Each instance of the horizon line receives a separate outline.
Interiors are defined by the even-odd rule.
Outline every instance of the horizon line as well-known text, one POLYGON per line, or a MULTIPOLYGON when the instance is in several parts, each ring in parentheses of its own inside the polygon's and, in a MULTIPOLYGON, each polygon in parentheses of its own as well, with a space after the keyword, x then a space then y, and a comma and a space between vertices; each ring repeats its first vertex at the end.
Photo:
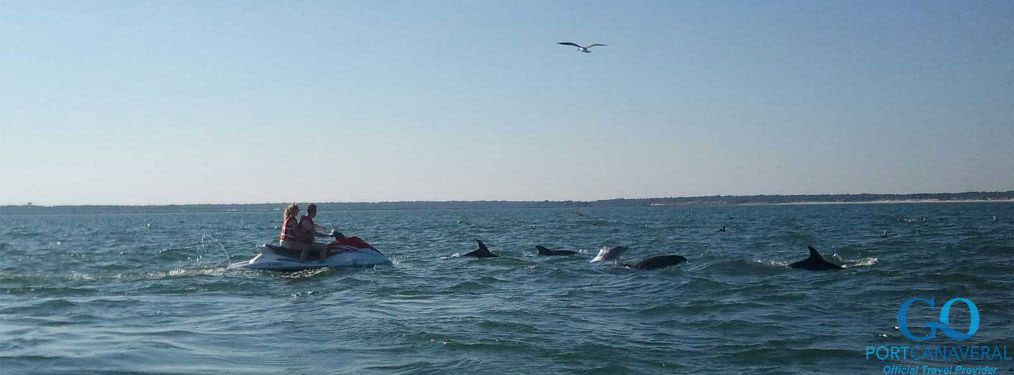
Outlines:
POLYGON ((567 200, 520 200, 498 199, 466 200, 403 200, 381 201, 317 201, 273 202, 219 203, 155 203, 121 204, 36 204, 30 201, 23 204, 0 204, 0 207, 96 207, 100 206, 111 207, 148 207, 171 206, 213 206, 242 205, 281 205, 293 203, 338 204, 386 204, 409 203, 471 203, 490 202, 513 203, 587 203, 626 200, 679 199, 710 198, 720 197, 739 198, 774 196, 792 197, 797 196, 836 196, 843 195, 856 196, 869 195, 892 196, 933 195, 947 194, 951 195, 970 194, 1014 194, 1013 190, 948 192, 894 193, 827 193, 805 194, 761 194, 727 195, 723 194, 707 195, 655 197, 626 198, 622 197, 602 199, 584 200, 571 199, 567 200))

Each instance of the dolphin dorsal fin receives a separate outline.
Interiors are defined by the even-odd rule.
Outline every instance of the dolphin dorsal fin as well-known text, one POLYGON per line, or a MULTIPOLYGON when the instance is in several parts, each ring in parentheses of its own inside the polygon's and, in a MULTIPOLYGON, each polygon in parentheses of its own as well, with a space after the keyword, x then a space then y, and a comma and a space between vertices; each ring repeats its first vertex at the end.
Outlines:
POLYGON ((808 246, 809 252, 810 253, 809 257, 812 259, 818 259, 823 260, 823 258, 820 254, 814 247, 810 246, 808 246))
POLYGON ((488 248, 487 248, 481 240, 476 240, 477 244, 478 242, 479 250, 481 250, 484 252, 489 252, 488 248))
POLYGON ((535 246, 539 254, 544 254, 552 252, 547 248, 543 246, 539 245, 537 245, 535 246))

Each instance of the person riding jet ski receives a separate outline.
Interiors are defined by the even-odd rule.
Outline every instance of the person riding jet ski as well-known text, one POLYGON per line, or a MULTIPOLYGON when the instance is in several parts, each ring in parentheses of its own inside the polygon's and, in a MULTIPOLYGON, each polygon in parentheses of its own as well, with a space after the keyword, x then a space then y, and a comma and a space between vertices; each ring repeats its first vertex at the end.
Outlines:
POLYGON ((297 246, 300 241, 300 237, 297 229, 299 206, 296 204, 291 204, 283 211, 283 223, 281 229, 279 240, 279 246, 290 248, 297 246))
POLYGON ((313 220, 317 211, 317 207, 314 203, 307 206, 307 215, 302 216, 297 225, 295 219, 299 210, 298 205, 293 204, 285 209, 283 216, 283 223, 280 235, 279 245, 289 249, 301 251, 300 262, 304 262, 310 251, 315 251, 319 253, 319 259, 322 260, 327 256, 327 247, 321 243, 314 243, 315 237, 332 237, 333 234, 323 233, 324 228, 314 223, 313 220))

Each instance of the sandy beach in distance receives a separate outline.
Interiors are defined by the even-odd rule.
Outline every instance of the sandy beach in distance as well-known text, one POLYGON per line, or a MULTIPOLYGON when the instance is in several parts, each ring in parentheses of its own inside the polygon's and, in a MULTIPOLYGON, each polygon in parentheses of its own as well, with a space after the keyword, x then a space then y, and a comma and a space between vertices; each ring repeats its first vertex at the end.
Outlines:
POLYGON ((828 205, 851 204, 935 204, 958 203, 1012 203, 1014 200, 880 200, 876 201, 844 202, 798 202, 776 203, 748 203, 743 205, 828 205))

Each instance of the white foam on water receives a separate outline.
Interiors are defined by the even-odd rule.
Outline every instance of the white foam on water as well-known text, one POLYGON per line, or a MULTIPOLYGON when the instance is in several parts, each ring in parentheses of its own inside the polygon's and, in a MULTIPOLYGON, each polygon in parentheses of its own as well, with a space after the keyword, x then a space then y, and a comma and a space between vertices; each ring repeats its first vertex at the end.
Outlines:
POLYGON ((597 254, 590 262, 591 263, 599 262, 604 261, 609 249, 611 249, 608 247, 601 247, 600 249, 599 247, 597 254))
POLYGON ((874 257, 865 257, 867 258, 862 258, 845 266, 845 267, 849 268, 858 267, 865 267, 874 265, 878 262, 878 258, 874 257))

